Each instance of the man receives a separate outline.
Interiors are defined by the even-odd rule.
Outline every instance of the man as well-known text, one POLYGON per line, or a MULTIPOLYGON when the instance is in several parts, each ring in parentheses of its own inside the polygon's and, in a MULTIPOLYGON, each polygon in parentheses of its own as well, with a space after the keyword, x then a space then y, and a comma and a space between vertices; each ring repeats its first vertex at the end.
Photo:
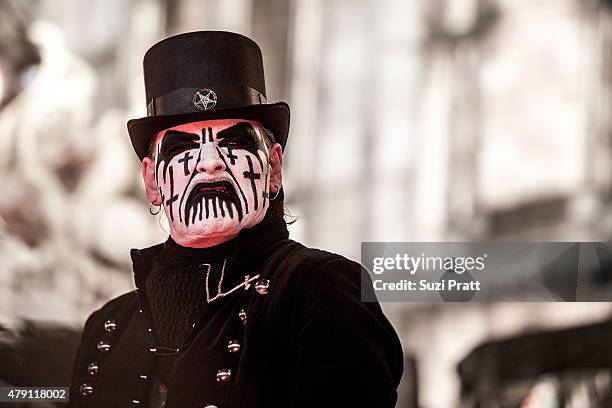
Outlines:
POLYGON ((172 37, 155 44, 144 56, 144 70, 149 116, 127 122, 131 141, 140 159, 147 196, 151 204, 162 206, 171 230, 166 243, 131 252, 136 290, 111 301, 87 319, 70 389, 72 407, 121 407, 126 406, 223 408, 234 407, 393 407, 402 370, 402 352, 398 338, 377 303, 361 303, 361 267, 341 256, 309 248, 289 239, 283 215, 282 160, 289 124, 289 108, 285 102, 266 104, 262 54, 255 42, 241 35, 224 32, 193 32, 172 37))

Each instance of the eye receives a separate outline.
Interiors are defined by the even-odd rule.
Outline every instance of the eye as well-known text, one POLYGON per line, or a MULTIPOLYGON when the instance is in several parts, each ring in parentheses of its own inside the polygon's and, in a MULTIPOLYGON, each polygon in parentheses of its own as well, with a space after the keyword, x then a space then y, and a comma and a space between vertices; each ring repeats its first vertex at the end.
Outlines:
POLYGON ((170 160, 177 156, 182 154, 187 151, 199 148, 199 144, 191 142, 184 142, 182 143, 174 143, 168 147, 165 153, 164 157, 166 157, 170 160))
POLYGON ((259 146, 258 142, 251 139, 242 138, 236 137, 231 137, 229 138, 225 138, 220 141, 218 146, 223 147, 235 148, 246 149, 253 148, 259 146))
POLYGON ((241 141, 236 138, 225 138, 219 142, 219 146, 222 147, 232 147, 236 148, 241 146, 243 145, 239 142, 241 141))
POLYGON ((189 150, 195 149, 199 148, 197 144, 185 144, 183 145, 177 145, 172 147, 169 152, 170 157, 174 157, 183 153, 189 150))

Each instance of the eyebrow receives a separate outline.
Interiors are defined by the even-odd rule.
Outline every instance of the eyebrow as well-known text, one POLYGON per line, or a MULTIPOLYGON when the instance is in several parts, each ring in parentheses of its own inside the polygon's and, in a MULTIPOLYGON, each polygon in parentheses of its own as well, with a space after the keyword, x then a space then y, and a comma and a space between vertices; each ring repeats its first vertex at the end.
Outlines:
POLYGON ((250 123, 246 122, 240 122, 225 129, 217 133, 217 138, 222 140, 225 139, 237 139, 244 142, 248 144, 255 144, 259 143, 259 139, 257 133, 255 129, 250 123))
POLYGON ((168 130, 163 137, 159 153, 159 162, 164 161, 168 162, 174 156, 184 151, 199 147, 200 135, 192 133, 174 130, 168 130))
POLYGON ((178 130, 169 130, 164 134, 157 158, 157 163, 166 162, 165 167, 167 167, 170 161, 176 155, 191 149, 197 149, 200 145, 200 135, 194 133, 182 132, 178 130))

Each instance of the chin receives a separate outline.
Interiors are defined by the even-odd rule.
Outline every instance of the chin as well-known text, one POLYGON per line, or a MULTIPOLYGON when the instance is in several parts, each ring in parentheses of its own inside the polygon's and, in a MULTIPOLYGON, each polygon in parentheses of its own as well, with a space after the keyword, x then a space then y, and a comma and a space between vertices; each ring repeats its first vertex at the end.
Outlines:
POLYGON ((231 223, 228 225, 215 225, 201 223, 203 224, 195 224, 188 227, 182 224, 172 229, 172 238, 180 245, 190 247, 211 247, 227 241, 236 237, 240 231, 241 227, 238 223, 231 223))
POLYGON ((197 222, 188 226, 182 223, 178 220, 170 226, 172 239, 181 246, 192 247, 209 247, 214 246, 235 238, 243 228, 249 228, 258 224, 264 217, 266 208, 262 211, 246 215, 241 221, 229 218, 221 218, 210 220, 197 222))

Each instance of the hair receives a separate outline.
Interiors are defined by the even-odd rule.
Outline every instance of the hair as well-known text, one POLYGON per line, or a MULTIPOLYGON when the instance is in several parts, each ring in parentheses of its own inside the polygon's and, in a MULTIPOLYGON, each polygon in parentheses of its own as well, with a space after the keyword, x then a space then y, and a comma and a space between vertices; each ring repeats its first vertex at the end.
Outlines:
MULTIPOLYGON (((290 214, 284 206, 284 192, 281 187, 280 192, 274 200, 269 200, 269 207, 263 221, 283 220, 284 224, 290 225, 297 221, 295 217, 290 214), (292 219, 289 221, 285 220, 285 216, 292 219)), ((262 125, 260 128, 263 132, 263 140, 269 150, 276 142, 273 133, 268 129, 262 125)), ((153 160, 155 159, 155 147, 156 133, 151 139, 149 144, 147 157, 153 160)))
MULTIPOLYGON (((284 192, 281 185, 279 192, 277 196, 274 200, 270 200, 268 209, 265 218, 268 218, 272 220, 282 220, 288 225, 292 224, 297 220, 286 221, 284 216, 291 217, 291 216, 284 206, 284 192)), ((266 145, 268 149, 272 147, 275 143, 275 139, 273 133, 268 129, 262 125, 260 128, 261 130, 262 128, 264 137, 263 138, 266 145)))
POLYGON ((148 150, 146 158, 147 157, 154 161, 155 157, 155 142, 157 138, 157 134, 159 133, 155 133, 151 138, 149 142, 148 150))

